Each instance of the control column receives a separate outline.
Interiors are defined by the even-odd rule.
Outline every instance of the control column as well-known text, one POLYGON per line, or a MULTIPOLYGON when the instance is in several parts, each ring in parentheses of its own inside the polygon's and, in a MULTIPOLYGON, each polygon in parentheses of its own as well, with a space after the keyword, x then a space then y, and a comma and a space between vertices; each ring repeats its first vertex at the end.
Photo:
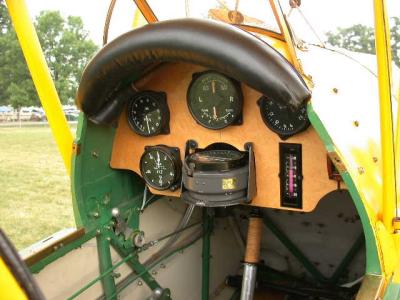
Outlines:
POLYGON ((246 250, 244 261, 244 268, 242 284, 241 295, 241 300, 249 300, 253 299, 254 292, 256 280, 257 267, 260 257, 260 248, 262 236, 262 230, 263 226, 262 217, 259 210, 252 212, 249 219, 246 250))

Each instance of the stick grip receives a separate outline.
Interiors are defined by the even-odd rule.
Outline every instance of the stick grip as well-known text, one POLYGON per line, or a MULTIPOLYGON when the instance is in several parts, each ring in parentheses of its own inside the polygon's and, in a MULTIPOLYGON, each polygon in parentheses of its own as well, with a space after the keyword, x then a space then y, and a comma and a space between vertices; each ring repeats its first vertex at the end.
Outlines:
POLYGON ((244 261, 244 262, 249 263, 257 264, 259 262, 260 256, 260 250, 262 234, 262 227, 263 225, 262 218, 258 217, 250 217, 249 219, 246 250, 244 261))

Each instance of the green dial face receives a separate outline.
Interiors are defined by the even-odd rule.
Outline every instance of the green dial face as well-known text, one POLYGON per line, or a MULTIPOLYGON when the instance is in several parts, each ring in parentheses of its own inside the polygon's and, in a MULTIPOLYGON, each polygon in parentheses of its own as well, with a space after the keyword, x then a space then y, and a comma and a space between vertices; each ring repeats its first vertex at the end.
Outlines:
POLYGON ((163 149, 154 147, 154 148, 144 153, 141 159, 140 164, 141 173, 144 179, 148 185, 156 189, 160 190, 164 190, 169 188, 176 181, 177 171, 175 162, 173 157, 167 153, 163 149))
POLYGON ((226 76, 212 71, 208 71, 200 74, 196 74, 188 90, 188 104, 190 112, 196 121, 203 126, 210 129, 221 129, 233 123, 239 119, 241 115, 243 98, 239 85, 234 83, 234 81, 226 76))

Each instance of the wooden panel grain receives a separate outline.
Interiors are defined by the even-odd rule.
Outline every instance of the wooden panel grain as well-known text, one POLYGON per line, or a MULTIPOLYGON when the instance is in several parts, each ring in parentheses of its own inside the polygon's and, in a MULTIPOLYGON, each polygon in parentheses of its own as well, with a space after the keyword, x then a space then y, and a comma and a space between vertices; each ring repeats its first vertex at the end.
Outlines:
MULTIPOLYGON (((243 113, 243 124, 239 126, 231 126, 217 131, 204 128, 195 122, 190 113, 186 103, 186 95, 193 73, 204 71, 202 67, 186 64, 172 63, 163 65, 134 85, 140 90, 146 90, 163 91, 167 93, 167 100, 171 115, 170 124, 170 134, 151 137, 142 137, 133 132, 128 125, 125 111, 121 114, 114 142, 111 163, 111 167, 119 169, 128 169, 140 174, 139 162, 145 146, 162 144, 170 146, 179 147, 182 155, 184 154, 186 141, 190 139, 196 140, 201 149, 215 142, 223 142, 231 144, 241 150, 246 142, 253 142, 256 161, 257 195, 250 205, 273 208, 280 208, 279 161, 279 148, 280 138, 266 127, 262 120, 257 102, 261 95, 247 86, 242 84, 244 98, 243 113)), ((290 143, 301 143, 303 148, 303 211, 310 211, 314 209, 320 199, 326 194, 336 188, 336 182, 328 179, 326 160, 326 152, 322 143, 311 126, 305 131, 284 141, 290 143)), ((180 197, 180 191, 158 191, 151 189, 153 193, 180 197)))

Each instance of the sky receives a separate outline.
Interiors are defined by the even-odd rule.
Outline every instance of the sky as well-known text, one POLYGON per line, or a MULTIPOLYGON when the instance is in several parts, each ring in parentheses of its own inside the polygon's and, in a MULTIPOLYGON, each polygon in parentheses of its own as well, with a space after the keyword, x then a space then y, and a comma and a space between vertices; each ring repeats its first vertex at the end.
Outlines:
MULTIPOLYGON (((347 27, 358 23, 370 26, 373 26, 373 1, 359 0, 302 0, 301 10, 313 27, 323 37, 325 32, 334 30, 338 27, 347 27)), ((73 15, 82 17, 85 27, 96 44, 101 45, 104 23, 110 0, 59 0, 55 1, 41 0, 26 0, 31 16, 35 17, 43 10, 59 10, 63 16, 73 15)), ((130 29, 132 23, 134 12, 136 7, 132 0, 117 0, 112 19, 109 34, 110 40, 130 29)), ((389 16, 396 16, 400 17, 400 1, 396 0, 387 0, 389 16)), ((165 10, 174 10, 174 3, 184 2, 184 0, 158 0, 160 5, 165 10)), ((299 14, 293 13, 291 16, 292 20, 300 27, 306 27, 299 14)), ((281 3, 284 13, 288 13, 288 0, 283 0, 281 3)), ((265 5, 266 0, 252 0, 251 3, 260 2, 265 5)), ((201 1, 205 0, 193 0, 190 2, 201 1)))

